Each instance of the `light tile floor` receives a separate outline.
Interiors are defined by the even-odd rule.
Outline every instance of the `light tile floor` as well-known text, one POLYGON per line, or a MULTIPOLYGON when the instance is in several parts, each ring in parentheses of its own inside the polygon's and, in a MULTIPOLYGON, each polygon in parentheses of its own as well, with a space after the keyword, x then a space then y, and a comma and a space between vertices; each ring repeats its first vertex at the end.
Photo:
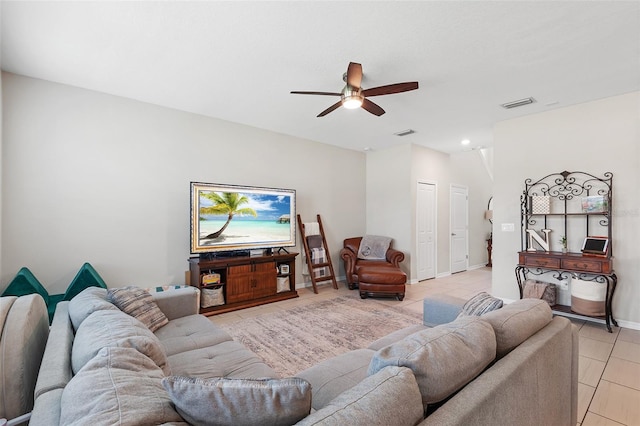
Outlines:
MULTIPOLYGON (((622 328, 614 328, 614 333, 608 333, 604 325, 581 321, 573 321, 579 329, 580 338, 579 365, 578 412, 578 426, 640 426, 640 331, 622 328)), ((463 298, 469 298, 481 291, 491 292, 491 268, 481 268, 407 286, 405 298, 402 302, 393 299, 377 298, 378 301, 422 313, 422 301, 427 295, 440 294, 448 294, 463 298)), ((335 290, 329 285, 319 286, 319 294, 314 294, 311 288, 298 289, 299 298, 284 301, 210 317, 215 323, 232 322, 240 319, 311 303, 321 300, 351 293, 344 283, 339 283, 339 289, 335 290)))

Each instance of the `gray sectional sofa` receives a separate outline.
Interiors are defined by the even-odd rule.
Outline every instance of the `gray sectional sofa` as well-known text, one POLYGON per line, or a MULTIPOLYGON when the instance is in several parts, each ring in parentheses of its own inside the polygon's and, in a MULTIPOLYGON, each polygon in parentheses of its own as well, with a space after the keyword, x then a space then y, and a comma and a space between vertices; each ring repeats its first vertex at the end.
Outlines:
POLYGON ((38 293, 21 297, 11 296, 0 297, 0 417, 5 419, 18 421, 27 417, 33 406, 34 399, 33 392, 49 331, 49 326, 47 310, 44 300, 38 293))
POLYGON ((279 378, 269 366, 205 317, 198 315, 198 293, 193 287, 155 294, 153 298, 169 322, 152 333, 106 300, 106 290, 91 287, 69 302, 60 303, 55 313, 36 386, 31 425, 84 424, 235 424, 370 425, 484 425, 507 424, 532 425, 575 425, 577 420, 577 390, 578 340, 575 328, 566 318, 554 318, 545 302, 531 299, 518 301, 479 317, 462 317, 435 327, 419 325, 395 332, 366 347, 325 361, 290 378, 279 378))

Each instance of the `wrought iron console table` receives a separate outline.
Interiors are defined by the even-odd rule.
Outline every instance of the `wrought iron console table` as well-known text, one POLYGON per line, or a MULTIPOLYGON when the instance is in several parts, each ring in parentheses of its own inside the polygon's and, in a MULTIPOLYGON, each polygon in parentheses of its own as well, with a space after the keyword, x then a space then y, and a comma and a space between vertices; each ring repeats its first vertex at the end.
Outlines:
POLYGON ((571 277, 606 285, 605 315, 596 317, 579 314, 572 311, 570 306, 556 304, 552 309, 555 314, 598 322, 605 323, 609 332, 612 332, 611 324, 618 325, 613 316, 612 301, 617 284, 617 277, 613 269, 612 230, 611 212, 612 202, 612 173, 607 172, 601 177, 582 172, 565 172, 550 174, 537 181, 530 179, 525 180, 525 189, 521 197, 521 249, 515 271, 521 299, 523 295, 523 285, 529 275, 537 276, 549 274, 558 281, 567 280, 571 277), (594 235, 605 235, 609 244, 606 250, 601 256, 584 255, 578 248, 585 238, 594 235), (555 231, 560 231, 562 238, 556 239, 562 247, 554 246, 553 238, 548 236, 555 231), (574 252, 566 252, 569 241, 574 252), (539 230, 545 237, 540 237, 539 230))
POLYGON ((605 323, 608 331, 612 332, 611 324, 618 326, 612 312, 612 300, 617 284, 617 277, 612 268, 612 258, 604 258, 586 257, 579 253, 543 252, 519 252, 519 262, 516 268, 516 275, 521 299, 523 295, 523 285, 528 275, 542 275, 550 272, 557 281, 564 280, 573 277, 587 281, 591 281, 602 284, 606 284, 605 317, 594 317, 573 313, 570 306, 557 304, 551 308, 555 314, 592 321, 605 323))

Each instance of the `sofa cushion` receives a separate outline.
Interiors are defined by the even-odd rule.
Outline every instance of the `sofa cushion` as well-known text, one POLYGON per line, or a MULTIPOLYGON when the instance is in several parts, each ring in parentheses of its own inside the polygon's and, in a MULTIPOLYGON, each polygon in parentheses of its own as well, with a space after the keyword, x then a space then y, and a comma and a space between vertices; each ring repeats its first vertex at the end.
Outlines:
POLYGON ((312 402, 312 407, 317 410, 322 408, 343 392, 355 386, 367 377, 367 370, 375 351, 368 349, 357 349, 326 360, 296 374, 296 376, 304 379, 311 383, 313 389, 312 402))
POLYGON ((356 275, 360 274, 362 270, 365 270, 373 268, 383 268, 388 267, 392 264, 385 260, 365 260, 359 259, 355 265, 354 272, 356 275))
POLYGON ((482 316, 482 320, 487 321, 493 328, 495 333, 497 344, 497 357, 501 358, 549 323, 552 319, 552 312, 548 304, 544 301, 540 299, 521 299, 506 305, 500 309, 486 314, 482 316))
POLYGON ((198 349, 215 345, 227 341, 233 341, 232 337, 225 331, 221 328, 217 326, 209 319, 202 315, 190 315, 183 317, 173 319, 165 326, 157 330, 154 334, 159 338, 163 345, 167 356, 186 351, 198 349))
POLYGON ((173 408, 171 400, 162 385, 163 372, 150 358, 131 348, 122 348, 108 347, 100 350, 96 357, 89 361, 67 385, 62 393, 60 424, 89 425, 127 425, 158 424, 183 421, 173 408))
POLYGON ((166 356, 159 340, 149 329, 136 319, 122 312, 105 310, 95 312, 83 321, 76 334, 72 350, 72 370, 76 373, 104 347, 127 347, 135 349, 152 359, 168 376, 170 371, 166 356))
POLYGON ((158 306, 149 292, 139 287, 130 286, 128 287, 110 289, 107 294, 107 299, 124 312, 134 317, 139 320, 153 332, 170 322, 158 306))
POLYGON ((112 303, 107 300, 107 289, 92 286, 85 289, 69 301, 68 313, 74 328, 77 331, 84 320, 92 313, 99 310, 118 310, 118 308, 112 303))
POLYGON ((342 393, 323 408, 313 413, 297 424, 306 426, 317 425, 333 425, 337 426, 361 424, 385 426, 389 425, 400 426, 404 425, 411 426, 416 425, 423 417, 421 394, 414 376, 410 369, 402 367, 385 367, 375 374, 366 378, 354 387, 342 393))
POLYGON ((493 329, 487 323, 476 317, 463 317, 451 323, 420 331, 376 352, 371 361, 368 372, 371 376, 387 366, 402 366, 411 368, 415 376, 421 392, 424 406, 441 401, 464 386, 478 375, 496 358, 496 342, 493 329))
POLYGON ((371 343, 367 348, 376 351, 401 340, 406 337, 420 331, 422 331, 429 328, 421 324, 417 324, 393 332, 371 343))
POLYGON ((188 423, 198 425, 223 425, 236 426, 265 424, 287 426, 295 423, 309 414, 311 403, 311 386, 304 380, 297 378, 273 379, 239 379, 217 378, 206 379, 172 376, 162 380, 163 385, 169 394, 177 410, 188 423))
POLYGON ((485 292, 480 292, 467 301, 463 306, 459 316, 480 316, 500 308, 503 306, 503 301, 500 299, 492 296, 485 292))
POLYGON ((182 376, 201 378, 219 377, 238 378, 277 378, 278 374, 255 354, 244 347, 241 343, 233 341, 227 341, 212 346, 175 354, 168 357, 168 361, 171 367, 172 374, 182 376))

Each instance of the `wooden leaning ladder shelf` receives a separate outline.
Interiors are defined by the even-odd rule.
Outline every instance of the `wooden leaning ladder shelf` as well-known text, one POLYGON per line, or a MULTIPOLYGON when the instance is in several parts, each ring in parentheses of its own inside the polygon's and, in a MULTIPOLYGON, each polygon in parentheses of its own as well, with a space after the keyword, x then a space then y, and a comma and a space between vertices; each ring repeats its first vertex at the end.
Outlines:
POLYGON ((302 221, 301 217, 298 213, 297 219, 302 239, 307 267, 310 275, 314 293, 318 294, 317 283, 319 282, 331 280, 334 289, 338 289, 330 254, 327 244, 321 219, 318 213, 317 218, 318 230, 319 234, 315 234, 307 235, 307 230, 305 225, 302 221), (308 237, 315 235, 320 235, 322 242, 322 247, 324 250, 325 258, 323 262, 313 263, 312 252, 309 246, 308 237), (322 268, 328 268, 328 275, 320 276, 316 277, 315 271, 322 268))

